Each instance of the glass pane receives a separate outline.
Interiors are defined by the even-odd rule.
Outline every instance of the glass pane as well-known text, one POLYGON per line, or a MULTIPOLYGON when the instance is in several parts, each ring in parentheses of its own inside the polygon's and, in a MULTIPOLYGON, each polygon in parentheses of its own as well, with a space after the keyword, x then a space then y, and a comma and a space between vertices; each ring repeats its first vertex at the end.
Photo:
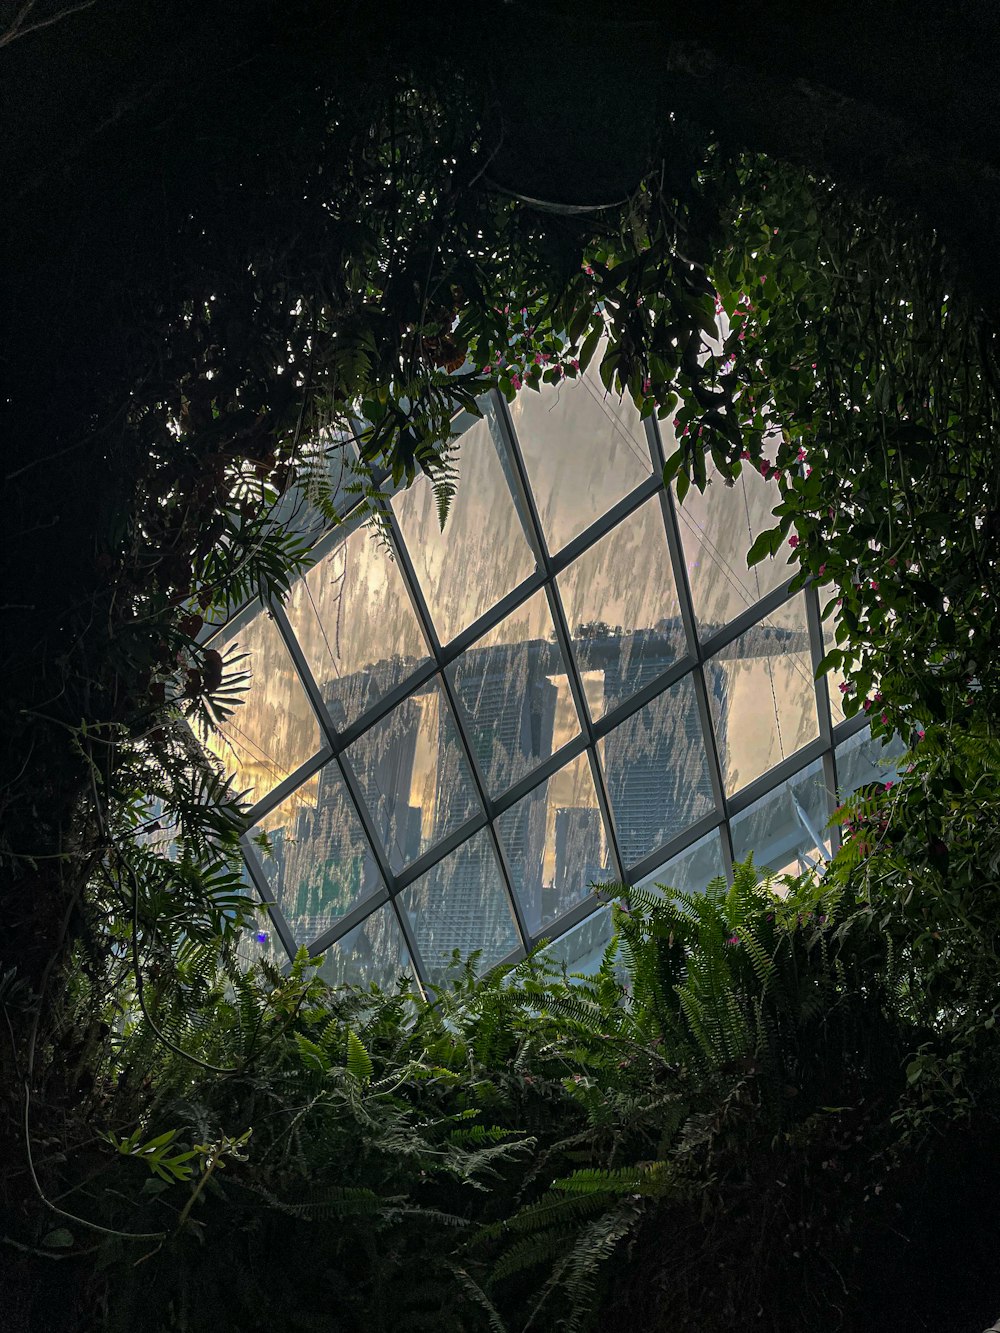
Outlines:
POLYGON ((535 561, 524 534, 505 475, 506 465, 491 412, 462 436, 453 455, 457 488, 442 532, 433 487, 426 477, 419 478, 409 490, 399 493, 392 501, 403 537, 440 641, 446 644, 534 571, 535 561))
MULTIPOLYGON (((832 723, 835 726, 844 721, 843 697, 846 692, 846 679, 840 668, 833 668, 826 673, 832 723)), ((838 617, 835 609, 822 623, 824 654, 838 647, 835 636, 838 617)), ((820 613, 836 598, 836 589, 831 583, 818 588, 820 613)))
POLYGON ((236 659, 232 671, 249 673, 249 684, 239 703, 217 732, 202 736, 209 749, 219 757, 227 773, 235 775, 237 787, 246 793, 245 799, 251 804, 259 801, 321 748, 321 735, 318 722, 272 617, 260 610, 217 645, 225 661, 236 659))
POLYGON ((297 790, 251 831, 257 857, 274 899, 300 944, 307 944, 319 937, 348 911, 383 884, 337 763, 332 760, 309 782, 297 790))
POLYGON ((383 990, 393 990, 400 976, 414 973, 403 935, 391 907, 387 904, 378 909, 326 951, 317 975, 333 986, 356 985, 366 987, 373 982, 383 990))
POLYGON ((706 663, 705 672, 726 789, 729 794, 741 789, 818 735, 816 696, 804 600, 801 595, 781 608, 780 617, 767 617, 724 648, 706 663))
POLYGON ((587 702, 596 717, 612 709, 671 667, 687 650, 659 500, 655 496, 582 555, 557 580, 581 672, 588 678, 587 702), (589 683, 600 681, 599 691, 589 683))
POLYGON ((428 660, 427 650, 398 565, 372 528, 364 525, 339 542, 291 589, 286 606, 288 619, 322 693, 335 726, 341 730, 353 723, 428 660))
POLYGON ((452 685, 466 715, 466 731, 491 795, 501 794, 579 732, 579 723, 544 590, 537 593, 463 654, 449 670, 452 685))
POLYGON ((895 736, 885 745, 878 739, 873 739, 866 728, 852 736, 837 747, 836 754, 837 773, 841 799, 870 783, 885 783, 896 779, 899 771, 898 761, 907 749, 901 737, 895 736))
POLYGON ((289 962, 289 957, 245 864, 242 869, 243 891, 256 905, 253 921, 241 927, 236 938, 236 955, 243 967, 248 969, 259 961, 265 960, 280 968, 289 962))
POLYGON ((609 508, 652 474, 653 470, 643 424, 631 399, 606 393, 596 371, 603 350, 599 349, 587 373, 578 381, 542 386, 540 392, 520 392, 510 409, 548 548, 555 553, 601 517, 609 508))
POLYGON ((599 969, 605 950, 613 935, 612 917, 610 907, 604 905, 582 922, 552 942, 544 951, 545 958, 558 966, 564 964, 568 973, 593 974, 599 969))
POLYGON ((614 878, 607 840, 587 753, 583 753, 498 817, 498 827, 516 892, 529 930, 536 935, 550 922, 589 895, 592 882, 602 883, 614 878))
POLYGON ((692 678, 686 677, 620 724, 599 745, 622 856, 627 868, 683 832, 715 807, 692 678))
POLYGON ((396 873, 481 809, 451 712, 438 682, 434 682, 402 703, 349 747, 345 752, 361 787, 375 827, 382 840, 392 868, 396 873))
POLYGON ((713 830, 684 852, 673 858, 639 881, 638 887, 648 888, 667 887, 688 893, 701 892, 716 878, 726 876, 719 831, 713 830))
POLYGON ((440 980, 451 964, 456 949, 464 961, 473 951, 482 950, 478 971, 484 971, 515 949, 519 941, 509 901, 488 833, 482 830, 402 892, 400 897, 411 924, 422 960, 431 980, 440 980))
POLYGON ((758 868, 767 868, 776 873, 800 874, 812 867, 821 868, 830 855, 830 834, 825 830, 830 814, 830 802, 821 760, 813 763, 730 821, 735 861, 744 861, 752 853, 758 868))
POLYGON ((777 556, 748 569, 745 558, 758 534, 777 523, 771 512, 781 499, 775 482, 767 482, 749 465, 731 487, 709 466, 710 483, 703 494, 692 486, 682 504, 675 504, 695 613, 705 637, 726 624, 791 577, 798 570, 791 548, 784 545, 777 556))

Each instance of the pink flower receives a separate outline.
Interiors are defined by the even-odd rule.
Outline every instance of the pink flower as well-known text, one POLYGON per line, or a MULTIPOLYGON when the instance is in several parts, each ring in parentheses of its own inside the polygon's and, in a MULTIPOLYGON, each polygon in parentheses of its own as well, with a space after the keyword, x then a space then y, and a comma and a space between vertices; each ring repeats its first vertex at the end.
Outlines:
POLYGON ((885 783, 884 791, 888 792, 891 791, 895 783, 891 780, 885 783))
POLYGON ((511 377, 511 383, 516 392, 521 389, 522 383, 521 376, 515 373, 511 377))
POLYGON ((487 364, 482 369, 482 373, 487 374, 492 373, 494 368, 492 364, 487 364))
POLYGON ((844 682, 840 682, 839 689, 842 694, 846 694, 850 687, 849 683, 844 682))
POLYGON ((872 705, 872 701, 870 698, 866 698, 863 705, 865 712, 869 711, 872 705))
POLYGON ((826 564, 824 563, 820 565, 818 572, 819 576, 824 576, 826 569, 826 564))
POLYGON ((886 713, 883 713, 881 718, 882 723, 888 725, 888 717, 886 713))
POLYGON ((890 568, 895 568, 897 564, 897 560, 895 556, 890 557, 887 563, 890 568))
POLYGON ((575 370, 579 370, 579 360, 575 358, 571 358, 570 364, 575 370))
POLYGON ((925 737, 925 730, 921 729, 917 731, 917 736, 918 740, 922 741, 925 737))
POLYGON ((645 377, 643 381, 643 392, 648 393, 650 389, 651 385, 651 381, 649 377, 645 377))
POLYGON ((739 939, 738 935, 734 934, 728 938, 727 943, 731 945, 739 944, 739 939))
POLYGON ((534 357, 534 364, 538 365, 542 364, 543 359, 540 353, 536 353, 534 357))
POLYGON ((879 586, 878 581, 874 579, 870 581, 870 586, 872 590, 877 590, 879 586))
POLYGON ((797 462, 805 461, 806 457, 806 451, 804 447, 800 447, 797 454, 797 462))
POLYGON ((773 228, 773 234, 778 236, 779 232, 778 228, 773 228))
POLYGON ((760 282, 763 286, 766 282, 766 276, 762 275, 760 278, 760 282))
POLYGON ((789 546, 794 549, 798 546, 799 542, 799 537, 796 535, 792 535, 788 540, 789 546))
POLYGON ((740 458, 744 460, 751 460, 751 455, 748 450, 742 450, 740 456, 740 458))
POLYGON ((807 477, 811 476, 813 469, 811 466, 806 468, 806 476, 807 477))

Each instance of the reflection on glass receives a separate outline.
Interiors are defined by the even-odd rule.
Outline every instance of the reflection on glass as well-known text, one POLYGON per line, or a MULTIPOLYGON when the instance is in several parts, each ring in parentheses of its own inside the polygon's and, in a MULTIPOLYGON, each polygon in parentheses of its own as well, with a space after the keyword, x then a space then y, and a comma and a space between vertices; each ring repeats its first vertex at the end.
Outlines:
POLYGON ((463 960, 476 950, 482 953, 477 970, 484 971, 515 949, 519 942, 509 901, 488 833, 483 829, 406 889, 399 895, 413 930, 420 955, 432 980, 441 980, 451 964, 456 949, 463 960))
POLYGON ((898 761, 906 751, 906 746, 900 736, 893 736, 884 747, 881 740, 872 738, 869 730, 866 728, 852 736, 837 747, 836 756, 837 776, 841 800, 869 783, 884 783, 896 780, 899 770, 898 761))
POLYGON ((588 895, 592 884, 613 879, 607 840, 588 758, 584 752, 498 817, 498 825, 513 882, 529 931, 534 934, 588 895))
POLYGON ((232 673, 249 673, 249 685, 229 718, 223 722, 218 731, 201 737, 221 761, 227 773, 235 776, 236 784, 251 805, 261 799, 321 748, 321 737, 318 723, 276 626, 270 615, 261 610, 218 646, 226 663, 233 661, 232 673))
POLYGON ((618 705, 669 668, 687 651, 659 498, 655 496, 582 555, 557 580, 581 672, 588 677, 601 679, 601 690, 587 689, 588 704, 595 719, 618 705))
POLYGON ((317 975, 333 986, 352 985, 367 987, 373 983, 383 990, 393 990, 399 978, 413 971, 402 933, 390 905, 384 904, 325 952, 317 975))
POLYGON ((623 722, 599 744, 619 845, 626 869, 683 832, 715 807, 693 682, 687 676, 623 722))
POLYGON ((399 493, 393 501, 403 538, 440 641, 446 644, 534 571, 535 563, 508 487, 505 459, 491 412, 462 435, 453 458, 457 488, 442 532, 434 489, 426 477, 419 478, 410 489, 399 493))
POLYGON ((490 794, 496 796, 512 785, 579 732, 579 724, 544 590, 539 591, 463 654, 449 670, 450 680, 464 713, 466 730, 490 794))
POLYGON ((808 766, 778 788, 731 820, 734 860, 743 862, 752 852, 756 865, 762 870, 766 868, 777 874, 800 874, 811 868, 822 869, 830 854, 830 841, 826 826, 830 817, 830 802, 821 759, 808 766))
POLYGON ((329 762, 320 771, 317 778, 295 792, 252 831, 257 857, 273 897, 300 945, 315 940, 361 900, 381 887, 381 878, 336 761, 329 762))
POLYGON ((347 748, 346 755, 361 786, 372 821, 382 840, 392 868, 396 873, 480 810, 453 716, 439 683, 435 680, 407 699, 347 748))
POLYGON ((568 974, 592 975, 600 968, 605 951, 613 935, 612 915, 610 906, 602 906, 584 921, 551 943, 544 951, 544 958, 557 966, 564 966, 568 974))
POLYGON ((711 882, 719 877, 726 877, 719 831, 713 830, 684 852, 673 858, 643 878, 637 886, 650 889, 664 887, 688 893, 702 892, 711 882))
POLYGON ((631 399, 606 393, 596 371, 603 351, 599 349, 586 374, 578 381, 542 386, 541 392, 523 392, 512 402, 511 412, 548 548, 553 552, 560 550, 651 474, 653 470, 643 424, 631 399))
POLYGON ((286 606, 288 619, 322 693, 336 728, 345 729, 428 660, 427 650, 397 563, 376 533, 368 526, 359 528, 337 544, 292 587, 286 606))
POLYGON ((804 599, 801 594, 781 608, 781 616, 765 618, 720 651, 706 664, 705 673, 727 793, 731 794, 750 783, 819 734, 815 688, 804 599))
POLYGON ((716 470, 709 466, 709 484, 703 494, 692 486, 682 504, 675 504, 695 613, 705 636, 717 630, 792 577, 797 568, 791 549, 784 545, 778 555, 748 569, 746 557, 757 536, 777 523, 771 512, 781 499, 776 483, 766 481, 748 466, 732 486, 727 486, 716 470))

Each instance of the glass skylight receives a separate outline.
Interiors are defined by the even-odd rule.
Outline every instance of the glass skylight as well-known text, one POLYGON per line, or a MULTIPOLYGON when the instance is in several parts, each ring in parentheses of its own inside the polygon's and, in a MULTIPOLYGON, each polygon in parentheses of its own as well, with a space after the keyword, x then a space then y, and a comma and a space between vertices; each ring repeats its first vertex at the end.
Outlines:
POLYGON ((281 605, 248 607, 217 634, 216 643, 250 675, 246 699, 209 746, 254 803, 244 847, 248 876, 271 916, 249 941, 249 951, 286 961, 301 945, 322 956, 327 979, 389 983, 404 970, 423 984, 445 978, 454 956, 478 952, 478 969, 518 957, 545 937, 570 971, 596 961, 611 924, 593 885, 670 883, 696 890, 753 851, 761 867, 798 872, 826 860, 836 843, 827 825, 837 793, 888 777, 861 717, 847 720, 813 672, 824 650, 819 595, 813 587, 791 596, 788 553, 748 571, 745 556, 756 534, 771 523, 777 489, 750 471, 729 487, 718 477, 680 506, 661 480, 664 452, 657 425, 606 395, 595 376, 522 394, 512 406, 493 394, 457 444, 458 490, 443 534, 427 479, 392 495, 388 534, 347 521, 317 542, 316 562, 281 605))

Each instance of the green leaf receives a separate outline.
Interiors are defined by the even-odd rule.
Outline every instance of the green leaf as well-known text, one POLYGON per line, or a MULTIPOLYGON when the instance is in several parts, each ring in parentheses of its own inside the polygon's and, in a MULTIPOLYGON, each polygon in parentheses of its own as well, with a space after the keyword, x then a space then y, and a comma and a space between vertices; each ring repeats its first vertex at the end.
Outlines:
POLYGON ((582 346, 579 357, 580 372, 583 373, 589 365, 598 347, 604 332, 603 322, 599 322, 589 333, 582 346))
POLYGON ((353 1030, 348 1030, 348 1044, 347 1067, 349 1072, 362 1084, 370 1082, 373 1072, 373 1064, 367 1049, 353 1030))
POLYGON ((46 1234, 41 1243, 43 1247, 51 1249, 71 1249, 76 1242, 71 1232, 63 1227, 59 1227, 46 1234))
POLYGON ((747 565, 749 569, 767 558, 774 557, 780 547, 782 536, 782 529, 779 527, 761 532, 752 545, 747 555, 747 565))

